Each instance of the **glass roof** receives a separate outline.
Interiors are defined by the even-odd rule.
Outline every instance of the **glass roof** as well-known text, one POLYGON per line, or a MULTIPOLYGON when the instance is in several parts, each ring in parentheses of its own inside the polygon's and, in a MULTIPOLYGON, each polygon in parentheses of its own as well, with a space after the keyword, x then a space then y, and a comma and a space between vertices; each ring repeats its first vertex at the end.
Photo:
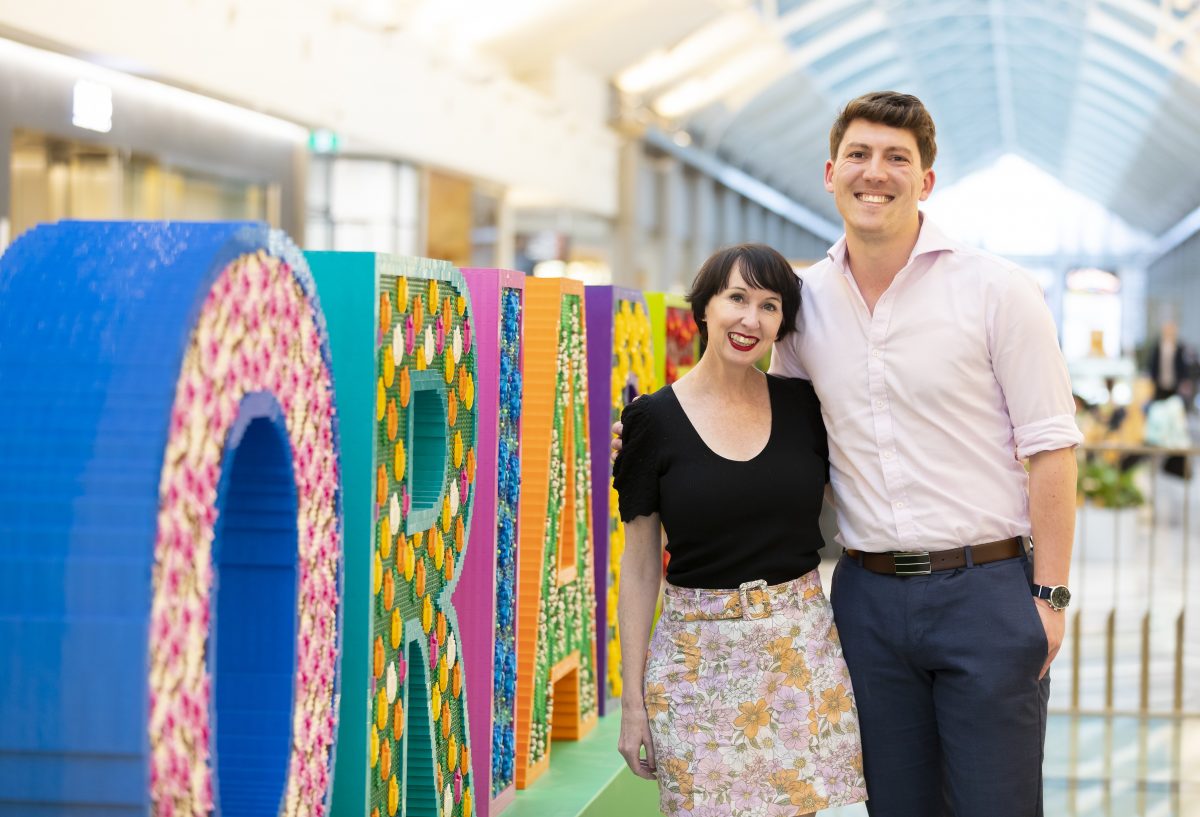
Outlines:
MULTIPOLYGON (((697 92, 692 107, 670 110, 667 125, 686 129, 697 146, 763 180, 830 220, 838 220, 821 178, 828 125, 846 100, 870 90, 892 89, 916 94, 926 102, 938 125, 939 156, 935 167, 943 189, 1007 155, 1018 157, 1119 217, 1137 234, 1162 235, 1200 205, 1200 31, 1200 0, 801 0, 759 0, 749 6, 758 19, 757 31, 721 52, 683 79, 701 88, 727 63, 780 42, 778 57, 746 73, 734 88, 707 95, 697 92)), ((637 95, 651 110, 676 82, 637 95)), ((688 42, 686 35, 666 49, 688 42)))

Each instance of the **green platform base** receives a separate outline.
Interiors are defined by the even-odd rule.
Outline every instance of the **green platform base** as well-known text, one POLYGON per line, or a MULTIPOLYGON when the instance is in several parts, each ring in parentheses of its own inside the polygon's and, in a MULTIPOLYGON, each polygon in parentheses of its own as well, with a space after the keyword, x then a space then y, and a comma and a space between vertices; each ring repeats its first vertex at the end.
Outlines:
POLYGON ((600 719, 593 731, 581 741, 555 741, 552 746, 550 768, 526 790, 516 792, 516 800, 502 812, 501 817, 653 817, 659 816, 657 783, 636 777, 629 769, 616 749, 620 726, 620 710, 613 712, 600 719))

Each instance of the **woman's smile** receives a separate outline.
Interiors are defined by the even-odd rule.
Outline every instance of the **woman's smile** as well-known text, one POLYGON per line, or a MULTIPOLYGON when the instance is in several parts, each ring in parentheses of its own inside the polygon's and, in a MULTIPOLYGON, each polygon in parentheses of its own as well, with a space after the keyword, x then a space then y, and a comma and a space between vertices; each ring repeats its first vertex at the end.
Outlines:
POLYGON ((743 352, 752 350, 759 342, 758 338, 730 331, 727 335, 731 345, 737 350, 743 352))

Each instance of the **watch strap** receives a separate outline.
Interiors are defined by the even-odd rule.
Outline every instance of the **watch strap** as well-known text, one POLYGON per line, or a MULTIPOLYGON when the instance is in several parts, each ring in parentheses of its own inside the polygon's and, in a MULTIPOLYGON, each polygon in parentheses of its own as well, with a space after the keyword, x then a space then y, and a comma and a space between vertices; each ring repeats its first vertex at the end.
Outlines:
POLYGON ((1070 592, 1065 586, 1061 585, 1048 586, 1031 583, 1031 592, 1034 597, 1047 601, 1053 610, 1065 610, 1070 601, 1070 592), (1054 604, 1054 591, 1060 588, 1063 590, 1067 600, 1060 604, 1054 604))

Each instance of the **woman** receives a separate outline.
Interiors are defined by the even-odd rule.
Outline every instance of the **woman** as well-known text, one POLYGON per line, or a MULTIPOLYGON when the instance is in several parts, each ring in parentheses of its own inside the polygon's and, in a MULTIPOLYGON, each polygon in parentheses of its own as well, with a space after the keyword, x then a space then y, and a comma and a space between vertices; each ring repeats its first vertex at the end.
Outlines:
POLYGON ((707 346, 697 366, 677 382, 630 404, 623 413, 622 448, 614 463, 614 482, 627 532, 618 605, 623 669, 622 723, 619 749, 636 775, 660 781, 660 808, 668 815, 751 817, 811 815, 817 810, 865 800, 856 713, 848 675, 817 569, 822 541, 817 522, 828 472, 826 436, 811 383, 768 376, 753 366, 777 340, 796 330, 801 285, 786 260, 768 246, 745 244, 719 251, 704 263, 688 297, 707 346), (660 524, 666 529, 669 558, 661 617, 650 642, 652 619, 661 579, 660 524))

